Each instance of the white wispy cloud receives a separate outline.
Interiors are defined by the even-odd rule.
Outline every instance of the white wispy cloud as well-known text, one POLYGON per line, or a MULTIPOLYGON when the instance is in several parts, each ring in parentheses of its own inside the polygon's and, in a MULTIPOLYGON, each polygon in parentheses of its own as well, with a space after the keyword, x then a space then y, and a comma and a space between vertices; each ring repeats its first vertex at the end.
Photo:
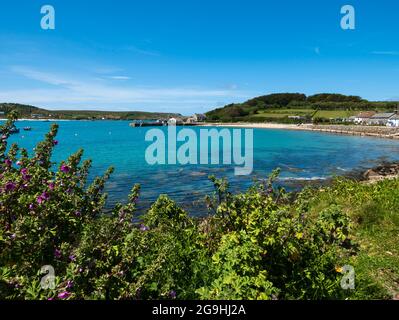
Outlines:
POLYGON ((371 53, 375 55, 399 55, 399 51, 372 51, 371 53))
POLYGON ((109 79, 116 80, 130 80, 131 78, 132 77, 124 76, 110 76, 109 79))
MULTIPOLYGON (((0 90, 0 101, 8 101, 41 105, 40 104, 64 105, 73 104, 108 104, 112 105, 123 104, 135 104, 140 103, 151 104, 176 104, 180 106, 198 104, 213 105, 215 100, 248 97, 246 94, 230 89, 213 89, 193 87, 169 87, 171 88, 157 87, 119 86, 114 82, 100 82, 95 79, 85 79, 64 74, 50 72, 46 72, 24 66, 15 66, 10 69, 16 74, 32 81, 36 84, 35 88, 7 90, 0 90), (40 82, 44 86, 37 86, 40 82)), ((130 77, 122 76, 115 76, 112 78, 121 79, 126 79, 130 77)))
POLYGON ((159 52, 151 50, 145 49, 140 48, 136 46, 131 45, 124 48, 126 50, 134 53, 137 54, 149 56, 157 57, 161 55, 159 52))

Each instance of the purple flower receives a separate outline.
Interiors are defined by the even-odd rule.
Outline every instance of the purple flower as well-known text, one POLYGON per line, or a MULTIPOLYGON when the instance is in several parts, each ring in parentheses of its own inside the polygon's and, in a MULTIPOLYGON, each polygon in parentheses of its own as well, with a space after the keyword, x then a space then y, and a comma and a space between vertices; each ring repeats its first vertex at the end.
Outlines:
POLYGON ((76 217, 81 217, 81 212, 80 211, 76 211, 75 214, 76 217))
POLYGON ((48 193, 47 192, 43 192, 41 196, 44 200, 48 200, 50 197, 48 193))
POLYGON ((10 234, 10 237, 13 241, 16 237, 16 235, 14 232, 11 236, 10 234))
POLYGON ((171 299, 175 299, 176 297, 176 292, 173 290, 169 292, 169 296, 171 299))
POLYGON ((74 261, 76 260, 76 256, 73 254, 72 254, 69 256, 69 260, 73 262, 74 261))
POLYGON ((28 174, 24 175, 23 176, 23 180, 28 181, 30 180, 32 176, 28 174))
POLYGON ((4 162, 7 166, 11 166, 12 165, 12 161, 10 159, 6 159, 4 162))
POLYGON ((149 230, 149 227, 145 226, 144 224, 140 224, 140 231, 143 231, 144 232, 149 230))
POLYGON ((50 197, 48 193, 47 192, 43 192, 37 199, 37 202, 40 204, 42 204, 44 201, 49 200, 50 197))
POLYGON ((69 167, 66 165, 62 165, 60 169, 61 171, 65 173, 69 173, 70 171, 70 167, 69 167))
POLYGON ((58 145, 58 141, 57 140, 53 140, 53 145, 58 145))
POLYGON ((29 207, 30 210, 34 210, 35 209, 35 205, 34 204, 30 204, 29 207))
POLYGON ((23 163, 21 161, 17 161, 16 164, 17 165, 19 166, 23 163))
POLYGON ((55 184, 52 182, 51 181, 48 185, 50 190, 53 191, 55 187, 55 184))
POLYGON ((58 293, 58 298, 62 299, 66 299, 70 297, 71 293, 67 291, 65 291, 63 292, 59 294, 58 293))
POLYGON ((68 289, 72 288, 74 283, 72 282, 74 281, 68 280, 67 283, 67 287, 66 288, 68 289))
POLYGON ((16 189, 16 184, 14 182, 10 181, 6 183, 5 188, 6 191, 12 191, 16 189))
POLYGON ((54 252, 54 256, 56 259, 60 259, 62 255, 62 254, 61 250, 56 248, 54 252))

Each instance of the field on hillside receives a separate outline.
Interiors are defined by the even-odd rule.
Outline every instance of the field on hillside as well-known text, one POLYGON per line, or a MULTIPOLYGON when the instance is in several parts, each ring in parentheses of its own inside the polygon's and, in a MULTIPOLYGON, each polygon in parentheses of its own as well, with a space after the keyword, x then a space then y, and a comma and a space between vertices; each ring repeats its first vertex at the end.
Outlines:
POLYGON ((315 112, 317 110, 307 109, 270 109, 261 111, 257 114, 252 117, 260 117, 265 118, 263 117, 276 118, 283 118, 291 116, 310 116, 324 118, 346 118, 355 115, 359 113, 359 111, 334 110, 322 110, 315 112))

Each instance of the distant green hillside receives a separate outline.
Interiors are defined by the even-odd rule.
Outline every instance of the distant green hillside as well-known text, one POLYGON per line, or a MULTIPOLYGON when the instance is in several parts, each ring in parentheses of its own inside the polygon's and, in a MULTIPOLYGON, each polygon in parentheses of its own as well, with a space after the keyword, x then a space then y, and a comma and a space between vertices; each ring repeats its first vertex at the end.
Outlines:
POLYGON ((154 119, 174 117, 180 117, 180 114, 170 113, 156 113, 136 111, 117 112, 115 111, 96 111, 74 110, 57 110, 57 111, 40 108, 34 106, 11 103, 0 103, 0 111, 7 113, 13 110, 17 110, 19 113, 21 118, 42 118, 65 119, 86 120, 84 119, 97 120, 101 119, 122 120, 139 120, 154 119))
POLYGON ((213 121, 256 121, 261 122, 265 121, 276 122, 294 122, 296 117, 303 119, 311 120, 317 118, 328 120, 334 118, 345 118, 354 115, 360 111, 369 110, 384 111, 396 110, 398 102, 374 102, 363 99, 357 96, 350 96, 339 94, 335 94, 325 93, 309 96, 299 93, 275 93, 254 98, 242 103, 229 104, 224 107, 209 111, 206 115, 208 120, 213 121))

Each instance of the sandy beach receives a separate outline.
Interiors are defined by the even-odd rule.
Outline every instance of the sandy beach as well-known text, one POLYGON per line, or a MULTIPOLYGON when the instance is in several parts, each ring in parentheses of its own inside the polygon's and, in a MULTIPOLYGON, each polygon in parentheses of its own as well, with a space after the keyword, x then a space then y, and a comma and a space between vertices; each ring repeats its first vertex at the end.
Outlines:
POLYGON ((306 131, 314 131, 338 134, 366 136, 391 139, 399 139, 399 128, 386 127, 380 126, 372 126, 350 125, 323 125, 303 124, 299 125, 293 124, 264 123, 204 123, 203 126, 228 127, 242 128, 271 129, 291 130, 306 131))

